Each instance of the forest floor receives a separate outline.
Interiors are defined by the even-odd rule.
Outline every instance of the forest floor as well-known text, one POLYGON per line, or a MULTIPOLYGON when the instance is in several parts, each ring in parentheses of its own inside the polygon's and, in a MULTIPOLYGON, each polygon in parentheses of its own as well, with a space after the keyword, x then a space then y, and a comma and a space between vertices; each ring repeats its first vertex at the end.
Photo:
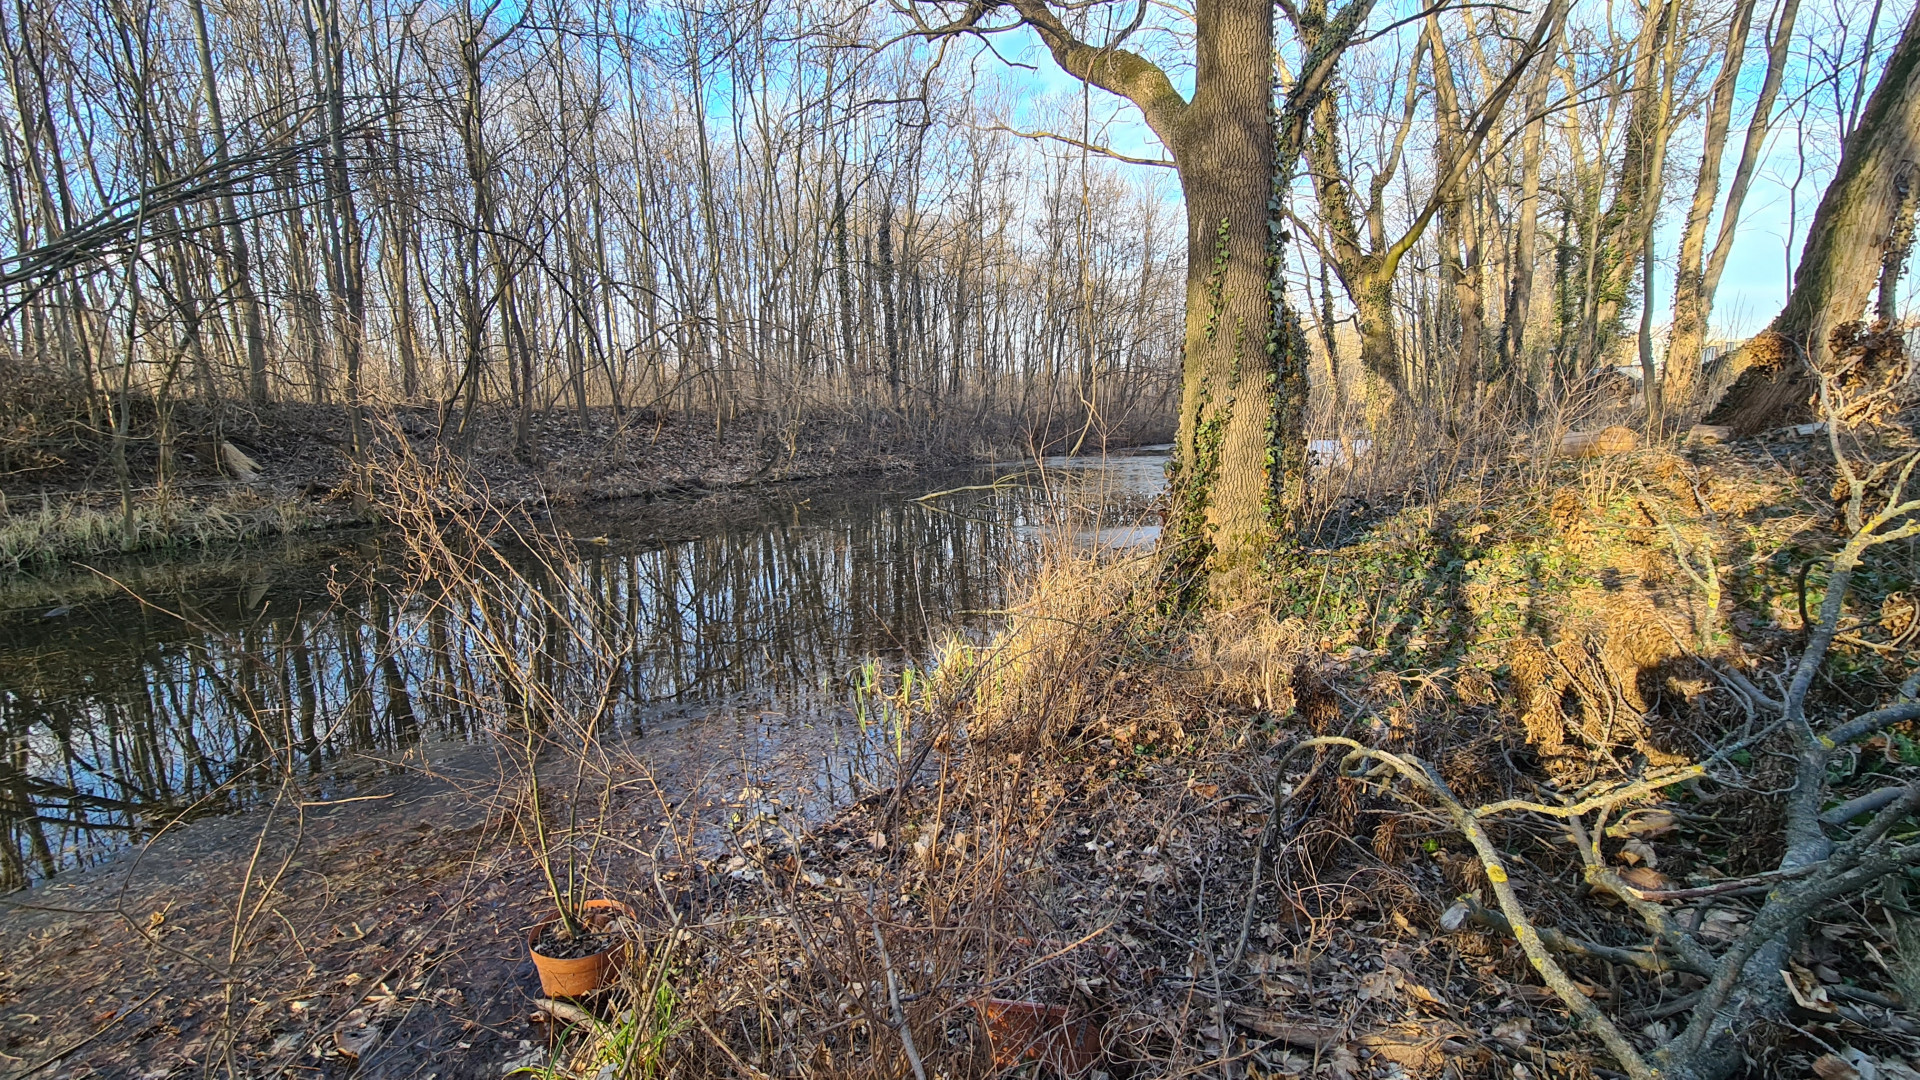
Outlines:
MULTIPOLYGON (((355 509, 347 411, 338 406, 279 403, 254 408, 227 403, 210 410, 186 402, 176 408, 170 480, 163 490, 152 483, 161 465, 158 444, 151 436, 130 440, 127 455, 135 502, 136 540, 128 545, 109 434, 59 406, 0 408, 0 472, 0 571, 50 565, 76 558, 244 541, 366 521, 380 510, 377 491, 370 509, 355 509), (243 454, 257 474, 238 476, 222 442, 243 454)), ((1020 458, 1031 452, 1017 434, 961 440, 919 432, 882 412, 789 419, 746 414, 720 426, 713 418, 633 410, 618 418, 608 409, 534 416, 527 454, 516 451, 512 416, 496 408, 477 413, 466 433, 447 428, 436 409, 401 407, 380 413, 372 422, 388 450, 403 440, 416 455, 445 447, 462 461, 472 487, 498 504, 536 507, 580 505, 612 499, 647 499, 782 482, 1020 458)), ((151 432, 154 418, 145 417, 138 428, 151 432)))
MULTIPOLYGON (((498 1076, 521 1067, 547 1077, 974 1077, 1061 1074, 1122 1077, 1613 1077, 1621 1070, 1484 913, 1488 867, 1431 804, 1287 751, 1307 737, 1332 735, 1423 759, 1468 804, 1586 790, 1693 760, 1754 719, 1733 675, 1772 688, 1803 640, 1802 597, 1841 538, 1823 441, 1786 432, 1771 438, 1461 473, 1437 501, 1369 504, 1335 544, 1277 559, 1243 597, 1193 620, 1156 615, 1149 561, 1059 554, 993 644, 954 647, 931 670, 876 686, 862 708, 896 752, 852 805, 832 810, 808 787, 810 743, 780 759, 764 717, 682 728, 681 741, 737 738, 736 768, 657 768, 620 755, 571 806, 598 888, 635 909, 642 957, 612 992, 581 1007, 542 1004, 522 938, 550 905, 515 830, 524 792, 493 768, 407 765, 353 790, 370 801, 310 808, 300 853, 254 818, 199 826, 29 900, 0 932, 0 1076, 55 1065, 67 1076, 498 1076), (1718 604, 1697 579, 1711 565, 1718 604)), ((1746 1075, 1905 1080, 1920 1074, 1920 936, 1895 895, 1848 896, 1817 919, 1790 961, 1791 1014, 1748 1032, 1746 1075)), ((1608 820, 1604 858, 1673 919, 1721 945, 1742 933, 1761 897, 1736 886, 1773 868, 1784 758, 1759 742, 1734 783, 1696 779, 1647 790, 1608 820)), ((1889 700, 1916 632, 1914 549, 1907 545, 1866 567, 1812 710, 1824 714, 1889 700)), ((1637 929, 1583 886, 1579 855, 1552 820, 1514 816, 1486 824, 1537 924, 1629 954, 1637 929)), ((1697 975, 1571 956, 1574 983, 1645 1049, 1672 1032, 1700 991, 1697 975)), ((1837 798, 1920 777, 1920 733, 1909 723, 1867 742, 1833 783, 1837 798)))

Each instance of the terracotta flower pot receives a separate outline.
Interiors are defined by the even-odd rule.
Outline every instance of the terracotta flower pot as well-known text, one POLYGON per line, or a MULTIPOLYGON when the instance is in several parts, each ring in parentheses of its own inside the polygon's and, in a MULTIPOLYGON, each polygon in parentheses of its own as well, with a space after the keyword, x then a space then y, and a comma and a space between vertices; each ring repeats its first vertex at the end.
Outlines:
MULTIPOLYGON (((572 958, 560 958, 543 955, 537 947, 547 927, 559 921, 556 917, 539 923, 530 930, 528 939, 529 951, 540 978, 543 994, 551 998, 581 997, 594 992, 610 981, 626 959, 630 943, 622 939, 605 949, 587 956, 572 958)), ((607 898, 585 901, 582 911, 583 921, 591 930, 603 930, 616 917, 632 917, 631 909, 619 902, 607 898)))
POLYGON ((1101 1065, 1103 1052, 1100 1026, 1088 1018, 1070 1019, 1067 1007, 1001 999, 988 999, 974 1004, 989 1037, 994 1066, 1007 1069, 1026 1061, 1041 1061, 1063 1077, 1077 1077, 1101 1065))

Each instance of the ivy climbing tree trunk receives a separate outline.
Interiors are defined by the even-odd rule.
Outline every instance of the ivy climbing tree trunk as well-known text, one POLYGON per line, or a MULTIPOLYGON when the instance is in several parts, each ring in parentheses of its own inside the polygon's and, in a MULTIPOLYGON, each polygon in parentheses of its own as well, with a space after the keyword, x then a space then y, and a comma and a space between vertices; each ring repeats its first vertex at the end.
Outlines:
MULTIPOLYGON (((1357 197, 1349 155, 1341 144, 1341 110, 1331 94, 1303 77, 1290 89, 1282 119, 1282 132, 1291 130, 1294 117, 1311 120, 1311 138, 1306 144, 1320 219, 1327 233, 1328 258, 1352 301, 1363 367, 1393 399, 1408 392, 1396 341, 1394 280, 1402 263, 1437 216, 1451 205, 1458 223, 1469 174, 1527 68, 1545 53, 1569 11, 1569 0, 1549 0, 1524 49, 1487 96, 1470 127, 1460 110, 1440 35, 1439 6, 1427 13, 1427 27, 1408 62, 1402 114, 1383 164, 1373 171, 1364 204, 1357 197), (1420 102, 1422 60, 1432 57, 1435 85, 1446 92, 1439 106, 1444 131, 1431 191, 1398 238, 1389 239, 1386 220, 1392 182, 1400 169, 1420 102)), ((1361 6, 1356 2, 1329 18, 1325 0, 1282 7, 1311 57, 1336 57, 1349 43, 1359 24, 1349 17, 1361 6)), ((1477 355, 1485 325, 1478 254, 1460 264, 1461 228, 1449 227, 1452 268, 1472 274, 1450 272, 1449 283, 1472 318, 1471 351, 1477 355)), ((1285 154, 1280 166, 1290 170, 1295 157, 1285 154)))
POLYGON ((1193 585, 1250 562, 1287 530, 1304 492, 1305 346, 1296 322, 1285 314, 1278 282, 1281 199, 1302 144, 1304 112, 1320 99, 1338 58, 1364 23, 1376 0, 1349 0, 1314 41, 1275 124, 1273 8, 1269 0, 1200 0, 1194 7, 1193 94, 1189 101, 1160 67, 1120 45, 1141 23, 1146 5, 1138 5, 1131 27, 1097 46, 1079 39, 1048 0, 973 3, 958 20, 932 26, 910 5, 903 6, 924 38, 937 40, 987 32, 1004 12, 1035 31, 1064 72, 1134 103, 1172 157, 1184 192, 1189 235, 1182 396, 1172 474, 1173 501, 1167 536, 1181 578, 1193 585))
POLYGON ((1236 557, 1263 545, 1270 537, 1275 439, 1300 434, 1273 431, 1275 371, 1269 345, 1274 339, 1269 206, 1276 151, 1270 123, 1272 33, 1271 8, 1262 0, 1215 0, 1197 7, 1196 91, 1168 142, 1177 160, 1187 213, 1188 259, 1182 395, 1177 436, 1174 487, 1183 516, 1177 541, 1192 542, 1219 557, 1236 557))

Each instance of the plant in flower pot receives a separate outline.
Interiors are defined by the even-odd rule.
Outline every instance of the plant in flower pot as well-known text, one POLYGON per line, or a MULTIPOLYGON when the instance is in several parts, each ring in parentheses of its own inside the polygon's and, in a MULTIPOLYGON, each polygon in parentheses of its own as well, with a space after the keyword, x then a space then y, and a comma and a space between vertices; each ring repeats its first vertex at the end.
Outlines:
POLYGON ((496 669, 512 673, 502 681, 515 723, 510 741, 516 748, 523 796, 515 822, 540 874, 551 908, 528 932, 528 946, 547 998, 582 997, 611 982, 628 958, 638 933, 632 911, 618 900, 595 894, 590 880, 604 831, 590 824, 606 818, 615 785, 604 760, 600 737, 604 721, 619 693, 620 653, 609 653, 608 643, 581 641, 570 620, 557 618, 552 596, 560 569, 542 562, 533 606, 539 629, 494 648, 496 669), (549 780, 566 789, 555 799, 549 780), (588 826, 583 827, 583 812, 590 810, 588 826))
POLYGON ((535 924, 528 933, 528 948, 546 998, 586 997, 612 982, 629 958, 636 930, 631 909, 616 899, 588 896, 583 864, 590 859, 592 847, 583 855, 580 845, 571 840, 577 826, 577 812, 570 806, 566 835, 557 838, 546 823, 538 775, 529 769, 526 809, 519 822, 522 833, 535 857, 553 907, 551 916, 535 924))
POLYGON ((633 635, 619 621, 597 617, 607 601, 589 586, 593 579, 573 545, 562 535, 542 532, 474 490, 469 476, 445 461, 408 457, 404 438, 392 439, 398 460, 383 477, 387 507, 410 554, 417 579, 409 583, 410 602, 430 604, 447 629, 435 647, 461 650, 457 664, 483 677, 460 690, 462 704, 488 718, 519 796, 512 820, 541 877, 550 907, 538 914, 526 940, 546 997, 584 997, 610 982, 627 958, 636 938, 632 912, 617 900, 595 895, 590 881, 603 832, 591 825, 606 816, 615 786, 603 743, 604 729, 624 686, 633 635))

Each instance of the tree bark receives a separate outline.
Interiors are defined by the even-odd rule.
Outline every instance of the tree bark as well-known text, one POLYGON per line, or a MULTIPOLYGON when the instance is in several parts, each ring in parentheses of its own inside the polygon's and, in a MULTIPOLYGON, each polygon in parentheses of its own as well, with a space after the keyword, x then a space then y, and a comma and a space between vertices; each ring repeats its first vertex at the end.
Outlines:
POLYGON ((1637 342, 1648 433, 1652 437, 1660 432, 1663 422, 1663 411, 1653 352, 1652 316, 1654 304, 1655 256, 1653 235, 1664 190, 1666 153, 1672 130, 1680 8, 1680 0, 1667 0, 1658 96, 1650 133, 1653 145, 1647 163, 1646 191, 1640 210, 1638 245, 1641 258, 1641 281, 1642 297, 1637 342))
MULTIPOLYGON (((221 252, 229 289, 233 293, 240 318, 247 363, 247 397, 255 405, 264 404, 268 398, 265 332, 259 304, 252 287, 250 250, 231 190, 222 191, 219 203, 227 234, 226 251, 221 252)), ((213 132, 215 160, 223 167, 229 159, 228 135, 212 58, 210 40, 203 0, 192 0, 190 5, 198 60, 200 65, 203 94, 213 132)))
MULTIPOLYGON (((1479 388, 1485 305, 1481 285, 1482 271, 1477 235, 1471 217, 1468 173, 1462 175, 1460 181, 1445 191, 1440 204, 1442 281, 1451 296, 1458 334, 1448 411, 1456 422, 1467 422, 1473 412, 1479 388)), ((1444 161, 1458 161, 1464 156, 1466 136, 1458 89, 1443 38, 1438 12, 1430 9, 1427 19, 1427 35, 1433 58, 1439 157, 1444 161)))
MULTIPOLYGON (((1520 200, 1499 345, 1501 363, 1510 370, 1520 364, 1525 354, 1527 324, 1530 318, 1535 266, 1546 118, 1543 114, 1555 61, 1550 47, 1536 62, 1525 103, 1527 122, 1522 141, 1520 200)), ((1558 34, 1548 40, 1557 44, 1558 34)))
MULTIPOLYGON (((1542 13, 1526 47, 1507 74, 1489 92, 1472 129, 1458 129, 1437 154, 1436 178, 1428 199, 1399 238, 1388 242, 1385 227, 1385 192, 1400 163, 1415 116, 1420 65, 1428 49, 1436 55, 1436 83, 1445 64, 1433 22, 1429 24, 1410 63, 1402 119, 1385 163, 1373 176, 1365 209, 1366 245, 1363 249, 1353 204, 1353 185, 1347 180, 1339 147, 1339 113, 1329 95, 1315 93, 1310 103, 1313 133, 1306 142, 1321 218, 1327 225, 1334 268, 1355 306, 1364 368, 1396 393, 1406 389, 1395 339, 1392 283, 1402 261, 1446 203, 1456 195, 1529 63, 1537 62, 1568 12, 1567 0, 1552 0, 1542 13)), ((1307 7, 1295 27, 1314 55, 1344 40, 1326 34, 1334 20, 1313 20, 1307 7)), ((1480 309, 1477 254, 1468 299, 1476 311, 1480 309)))
MULTIPOLYGON (((1612 201, 1589 222, 1581 328, 1576 342, 1580 353, 1577 369, 1584 375, 1610 354, 1622 330, 1622 321, 1641 260, 1643 217, 1649 211, 1649 188, 1657 178, 1648 165, 1661 138, 1661 107, 1659 55, 1671 6, 1680 0, 1648 0, 1632 49, 1630 105, 1612 201)), ((1601 156, 1597 169, 1604 171, 1605 159, 1601 156)))

